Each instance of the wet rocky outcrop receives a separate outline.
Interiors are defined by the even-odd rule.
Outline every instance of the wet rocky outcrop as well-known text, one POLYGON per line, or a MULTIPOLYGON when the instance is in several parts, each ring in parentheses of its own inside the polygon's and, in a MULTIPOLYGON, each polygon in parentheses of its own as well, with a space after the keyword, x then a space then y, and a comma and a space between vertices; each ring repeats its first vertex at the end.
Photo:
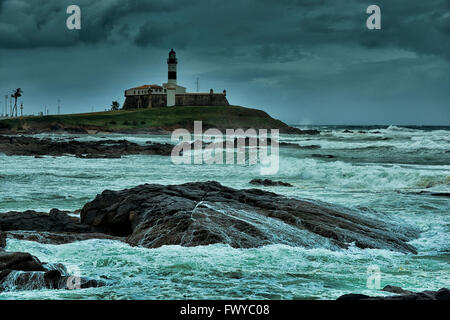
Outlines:
MULTIPOLYGON (((336 250, 354 245, 360 248, 375 248, 392 250, 407 253, 415 253, 416 249, 407 242, 418 236, 418 231, 399 222, 384 221, 357 211, 320 202, 300 200, 257 189, 240 190, 227 187, 213 181, 170 185, 147 184, 119 191, 104 191, 81 209, 79 219, 56 209, 43 213, 33 211, 0 213, 0 290, 26 290, 46 288, 61 289, 96 287, 105 285, 105 281, 80 277, 69 274, 63 265, 46 263, 27 253, 5 251, 6 240, 11 238, 55 244, 59 244, 96 238, 125 241, 131 245, 155 248, 165 245, 195 246, 222 243, 238 248, 250 248, 273 244, 283 244, 310 248, 322 247, 336 250)), ((368 299, 371 297, 348 296, 341 299, 368 299)), ((446 292, 439 292, 436 299, 443 296, 446 292)))
POLYGON ((428 195, 438 197, 450 197, 450 192, 433 192, 425 191, 421 191, 414 194, 428 195))
POLYGON ((107 284, 102 280, 98 280, 69 274, 64 265, 57 263, 57 264, 41 262, 37 257, 25 252, 11 252, 5 251, 8 238, 15 238, 25 240, 36 241, 44 243, 64 243, 93 238, 114 238, 103 234, 91 233, 77 233, 93 230, 88 226, 82 226, 63 212, 54 209, 48 214, 29 211, 21 213, 17 212, 0 213, 0 292, 7 290, 18 290, 53 289, 78 289, 103 286, 107 284), (71 231, 71 233, 55 233, 39 232, 43 230, 49 230, 58 231, 62 230, 71 231), (29 230, 29 229, 38 231, 6 231, 9 230, 29 230), (47 238, 49 241, 42 241, 47 238))
POLYGON ((0 230, 0 251, 4 248, 6 247, 6 233, 5 233, 0 230))
POLYGON ((66 232, 73 232, 80 233, 93 232, 96 230, 90 226, 80 224, 79 219, 69 216, 67 212, 56 209, 52 209, 49 213, 38 212, 29 210, 30 211, 20 212, 12 211, 10 212, 0 213, 0 230, 7 231, 22 230, 27 231, 66 232))
POLYGON ((450 300, 450 290, 446 288, 441 289, 436 291, 432 291, 428 290, 420 292, 414 292, 402 289, 402 288, 388 285, 381 290, 383 291, 393 293, 396 295, 386 296, 378 296, 374 297, 361 294, 347 294, 340 297, 336 300, 344 301, 367 300, 389 300, 404 301, 427 300, 450 300))
POLYGON ((320 131, 315 129, 301 129, 293 127, 289 127, 292 129, 287 133, 293 134, 310 135, 319 135, 320 133, 320 131))
POLYGON ((336 158, 336 156, 327 154, 313 154, 310 156, 314 158, 327 159, 332 159, 336 158))
POLYGON ((74 140, 62 141, 56 141, 49 139, 40 139, 31 137, 19 136, 4 136, 0 135, 0 152, 10 156, 14 155, 23 156, 57 156, 72 155, 81 158, 119 158, 124 155, 159 155, 170 156, 173 146, 169 144, 153 143, 149 143, 145 145, 141 145, 125 140, 78 141, 74 140))
POLYGON ((76 217, 68 215, 69 212, 53 209, 48 213, 32 211, 17 212, 15 211, 0 213, 0 246, 6 243, 6 238, 12 238, 22 240, 33 241, 46 244, 61 244, 94 239, 123 240, 122 238, 101 233, 94 227, 80 223, 80 219, 76 217))
POLYGON ((312 150, 320 149, 322 147, 319 145, 301 145, 294 143, 284 142, 280 142, 279 145, 281 147, 285 147, 301 149, 312 150))
POLYGON ((0 291, 11 290, 18 290, 53 289, 78 289, 94 287, 98 287, 106 285, 105 281, 87 278, 79 276, 70 275, 62 264, 51 264, 42 262, 36 257, 28 253, 20 252, 7 252, 0 248, 0 291))
POLYGON ((227 147, 236 148, 240 146, 246 147, 253 146, 261 147, 264 146, 270 146, 277 142, 279 147, 283 147, 301 149, 313 150, 322 148, 320 145, 301 145, 294 143, 276 141, 269 137, 267 138, 260 138, 256 137, 252 138, 247 137, 235 138, 233 140, 213 141, 196 140, 191 143, 184 142, 192 149, 196 147, 196 145, 201 146, 202 149, 205 149, 206 147, 227 148, 227 147))
POLYGON ((10 238, 20 240, 32 241, 44 244, 52 244, 57 245, 64 244, 93 239, 115 240, 122 241, 126 240, 122 237, 117 237, 101 233, 96 232, 88 233, 64 232, 26 231, 9 231, 5 233, 5 238, 10 238))
POLYGON ((81 222, 116 236, 126 236, 128 244, 154 248, 167 245, 195 246, 221 243, 240 248, 249 248, 278 243, 296 246, 312 247, 347 248, 352 244, 362 248, 376 248, 393 250, 408 253, 415 253, 416 249, 407 242, 418 236, 418 231, 403 224, 400 226, 392 221, 385 222, 375 218, 370 218, 356 211, 319 202, 307 201, 290 198, 257 189, 239 190, 226 187, 215 181, 166 186, 155 184, 147 184, 119 191, 105 191, 83 207, 81 211, 81 222))
POLYGON ((249 183, 253 185, 266 186, 280 186, 289 187, 293 187, 293 185, 289 183, 281 181, 276 181, 268 179, 254 179, 249 182, 249 183))

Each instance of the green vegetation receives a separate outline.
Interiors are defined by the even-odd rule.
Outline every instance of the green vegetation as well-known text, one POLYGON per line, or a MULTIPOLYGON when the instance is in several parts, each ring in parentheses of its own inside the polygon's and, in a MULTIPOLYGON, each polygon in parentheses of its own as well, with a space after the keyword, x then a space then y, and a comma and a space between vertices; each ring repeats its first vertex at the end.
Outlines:
POLYGON ((0 121, 0 129, 12 129, 11 123, 10 125, 8 122, 4 121, 0 121))
POLYGON ((120 105, 118 101, 113 101, 111 107, 111 111, 116 111, 120 109, 120 105))
POLYGON ((179 107, 123 110, 94 113, 59 115, 37 116, 0 120, 0 128, 10 128, 15 131, 22 127, 24 130, 51 131, 56 127, 63 128, 77 128, 102 131, 142 130, 156 128, 170 130, 177 128, 193 128, 194 121, 203 121, 203 128, 217 128, 221 129, 230 128, 271 128, 289 131, 290 127, 278 120, 272 118, 264 111, 237 106, 185 106, 179 107))

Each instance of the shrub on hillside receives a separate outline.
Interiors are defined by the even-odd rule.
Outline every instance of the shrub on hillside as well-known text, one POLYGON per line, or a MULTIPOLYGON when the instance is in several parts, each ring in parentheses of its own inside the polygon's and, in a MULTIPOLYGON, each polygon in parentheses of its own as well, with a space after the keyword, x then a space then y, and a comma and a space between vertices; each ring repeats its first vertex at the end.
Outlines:
POLYGON ((0 122, 0 129, 11 129, 11 125, 7 123, 3 122, 0 122))

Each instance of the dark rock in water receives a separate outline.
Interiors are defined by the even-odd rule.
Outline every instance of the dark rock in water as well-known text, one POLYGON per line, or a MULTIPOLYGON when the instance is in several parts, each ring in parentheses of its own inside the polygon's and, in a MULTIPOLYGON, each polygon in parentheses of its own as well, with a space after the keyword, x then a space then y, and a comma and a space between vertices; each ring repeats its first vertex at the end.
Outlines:
POLYGON ((437 291, 435 296, 436 300, 450 300, 450 290, 446 288, 443 288, 437 291))
MULTIPOLYGON (((221 148, 225 149, 228 148, 232 148, 236 149, 239 145, 243 147, 250 147, 250 145, 258 147, 268 147, 273 145, 275 141, 269 137, 264 139, 260 139, 256 138, 252 141, 249 137, 236 138, 233 140, 214 141, 210 141, 196 140, 192 143, 186 142, 180 144, 180 147, 194 149, 200 145, 203 150, 207 147, 212 148, 221 148)), ((296 143, 282 142, 278 141, 278 146, 281 147, 303 149, 312 150, 319 149, 322 147, 319 145, 308 145, 302 146, 296 143)), ((200 147, 197 148, 200 149, 200 147)))
POLYGON ((434 192, 430 194, 433 196, 444 197, 450 197, 450 193, 446 192, 434 192))
POLYGON ((77 218, 71 217, 65 212, 53 209, 48 213, 44 213, 32 211, 18 212, 13 211, 4 213, 0 213, 0 230, 7 231, 19 230, 32 231, 61 232, 94 232, 95 230, 89 226, 80 224, 77 218))
POLYGON ((96 287, 101 287, 106 285, 105 281, 76 276, 62 275, 59 270, 52 270, 45 273, 44 276, 45 287, 51 289, 63 289, 67 290, 76 289, 80 289, 96 287))
POLYGON ((98 239, 115 240, 124 241, 125 239, 120 237, 116 237, 109 235, 101 233, 85 233, 49 232, 23 231, 10 231, 6 233, 6 237, 21 240, 32 241, 41 243, 46 244, 56 244, 54 245, 64 244, 87 240, 92 239, 98 239))
POLYGON ((300 134, 309 135, 319 135, 320 133, 320 131, 315 129, 307 129, 303 130, 300 130, 300 134))
POLYGON ((317 158, 332 159, 336 157, 332 155, 322 154, 313 154, 311 155, 313 158, 317 158))
MULTIPOLYGON (((200 145, 204 149, 208 147, 226 148, 229 147, 233 148, 237 148, 240 142, 244 147, 249 147, 251 143, 255 146, 259 147, 264 146, 270 146, 275 142, 269 137, 264 139, 255 137, 253 140, 248 137, 243 137, 241 138, 236 138, 233 140, 225 140, 217 142, 212 141, 207 141, 197 140, 191 143, 185 142, 191 149, 194 149, 196 145, 200 145)), ((278 141, 279 147, 285 147, 303 149, 308 149, 312 150, 321 148, 321 145, 308 145, 302 146, 295 143, 283 142, 278 141)))
POLYGON ((278 243, 296 246, 313 247, 346 248, 352 243, 361 248, 377 248, 416 253, 416 249, 407 242, 418 236, 418 231, 404 225, 400 227, 391 221, 386 222, 368 217, 356 211, 319 202, 297 200, 257 189, 243 190, 232 189, 213 181, 166 186, 155 184, 147 184, 120 191, 105 191, 81 209, 81 222, 97 228, 101 228, 104 232, 119 236, 128 236, 127 243, 152 248, 168 245, 194 246, 221 243, 240 248, 249 248, 278 243))
POLYGON ((304 145, 304 146, 296 144, 297 143, 280 142, 279 145, 281 147, 285 147, 294 148, 303 149, 312 150, 319 149, 322 147, 319 145, 304 145))
POLYGON ((405 290, 400 287, 396 286, 387 285, 381 290, 387 292, 399 294, 413 294, 413 292, 411 291, 405 290))
POLYGON ((437 291, 425 291, 416 293, 409 291, 401 289, 403 288, 387 286, 382 290, 389 292, 396 293, 399 295, 389 296, 373 297, 365 295, 359 294, 347 294, 340 297, 336 300, 348 301, 361 300, 401 300, 405 301, 426 300, 450 300, 450 290, 446 288, 443 288, 437 291))
POLYGON ((410 194, 425 195, 440 197, 450 197, 450 193, 446 192, 433 192, 427 191, 421 190, 423 191, 415 192, 409 192, 410 194))
POLYGON ((61 279, 62 275, 60 271, 58 270, 49 270, 51 271, 47 271, 44 275, 45 287, 53 289, 58 289, 59 287, 59 283, 61 279))
POLYGON ((268 179, 254 179, 250 181, 250 184, 256 185, 267 186, 278 186, 293 187, 293 185, 292 184, 281 181, 275 181, 268 179))
POLYGON ((44 213, 32 211, 0 213, 0 231, 0 244, 0 248, 4 240, 6 246, 6 238, 12 238, 22 240, 33 241, 46 244, 62 244, 92 239, 125 240, 122 238, 100 233, 91 226, 80 223, 79 219, 68 215, 67 212, 60 211, 56 209, 52 209, 49 213, 44 213))
POLYGON ((47 288, 50 289, 75 289, 93 287, 97 287, 107 285, 104 281, 68 275, 64 266, 57 264, 50 264, 42 263, 38 258, 27 253, 19 252, 12 252, 0 251, 0 292, 6 290, 30 290, 47 288), (60 272, 65 270, 65 275, 60 272))
POLYGON ((257 147, 264 146, 270 146, 273 141, 271 138, 266 138, 264 139, 255 137, 255 138, 244 137, 240 138, 236 138, 232 140, 211 141, 197 140, 191 143, 185 142, 180 145, 188 146, 192 149, 196 149, 196 146, 201 146, 202 150, 208 147, 213 148, 211 147, 220 148, 229 148, 248 147, 253 146, 257 147))
POLYGON ((0 292, 6 290, 28 290, 51 289, 71 290, 105 286, 106 282, 102 280, 98 280, 82 277, 66 275, 62 275, 59 270, 53 270, 44 272, 30 271, 16 271, 12 270, 1 280, 0 278, 0 292))
POLYGON ((6 247, 6 233, 5 233, 1 231, 0 232, 0 250, 6 247))
POLYGON ((346 294, 340 297, 336 299, 338 300, 341 301, 348 301, 361 300, 370 299, 371 297, 366 295, 360 294, 346 294))
POLYGON ((312 150, 319 149, 322 147, 319 145, 306 145, 304 146, 299 146, 301 147, 299 148, 312 150))
POLYGON ((347 129, 342 132, 344 133, 353 133, 353 131, 347 129))
POLYGON ((87 142, 73 140, 65 141, 56 141, 49 139, 39 139, 31 137, 17 136, 13 137, 13 144, 11 140, 12 137, 0 136, 0 152, 9 155, 34 156, 37 157, 45 155, 54 156, 74 155, 80 158, 119 158, 124 155, 162 155, 167 156, 171 155, 173 145, 169 144, 154 143, 142 146, 125 140, 111 140, 91 141, 87 142))
POLYGON ((46 271, 41 262, 35 257, 28 253, 0 251, 0 271, 9 270, 34 271, 46 271))
POLYGON ((293 127, 289 127, 288 130, 283 130, 285 134, 286 133, 293 134, 310 135, 319 135, 320 133, 320 131, 315 129, 300 129, 293 127))

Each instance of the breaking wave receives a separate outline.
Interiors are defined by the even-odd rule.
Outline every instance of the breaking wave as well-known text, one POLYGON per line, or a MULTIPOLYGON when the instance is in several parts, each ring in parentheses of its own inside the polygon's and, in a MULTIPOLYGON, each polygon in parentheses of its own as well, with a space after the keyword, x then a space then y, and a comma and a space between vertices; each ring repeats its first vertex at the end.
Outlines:
POLYGON ((361 165, 338 161, 330 162, 312 159, 285 158, 281 160, 279 176, 284 177, 295 178, 298 183, 308 182, 318 186, 331 187, 329 186, 353 189, 365 189, 377 191, 384 190, 409 189, 441 187, 445 190, 450 190, 450 166, 414 166, 371 164, 373 165, 361 165))

